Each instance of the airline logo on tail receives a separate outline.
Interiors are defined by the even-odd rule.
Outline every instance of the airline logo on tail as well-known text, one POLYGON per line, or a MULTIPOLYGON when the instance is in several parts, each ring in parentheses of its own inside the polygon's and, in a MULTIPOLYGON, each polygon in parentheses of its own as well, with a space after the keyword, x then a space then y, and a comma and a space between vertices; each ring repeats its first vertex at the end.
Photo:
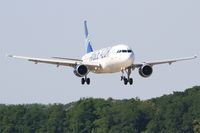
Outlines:
POLYGON ((85 44, 87 49, 87 53, 93 52, 93 49, 90 41, 89 36, 87 25, 87 21, 84 21, 85 34, 86 38, 85 44))

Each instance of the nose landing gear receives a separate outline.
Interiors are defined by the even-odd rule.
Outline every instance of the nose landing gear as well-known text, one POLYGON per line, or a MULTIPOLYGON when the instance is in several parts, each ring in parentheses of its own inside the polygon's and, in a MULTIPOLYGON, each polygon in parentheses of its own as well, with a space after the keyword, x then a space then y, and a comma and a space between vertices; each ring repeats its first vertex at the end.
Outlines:
POLYGON ((133 78, 130 78, 131 72, 131 68, 127 68, 129 69, 122 70, 121 82, 122 81, 123 81, 125 86, 126 85, 129 83, 131 86, 133 83, 133 78), (124 70, 127 74, 127 79, 124 75, 124 70))

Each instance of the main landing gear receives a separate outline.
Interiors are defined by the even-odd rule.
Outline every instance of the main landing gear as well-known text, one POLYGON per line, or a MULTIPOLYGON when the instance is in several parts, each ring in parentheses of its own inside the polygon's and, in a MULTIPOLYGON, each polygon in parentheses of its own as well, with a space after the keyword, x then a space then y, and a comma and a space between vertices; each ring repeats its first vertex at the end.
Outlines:
POLYGON ((90 78, 87 78, 87 76, 84 76, 86 77, 81 79, 81 84, 84 85, 86 83, 88 86, 90 83, 90 78))
POLYGON ((133 78, 130 78, 131 72, 131 68, 127 68, 129 69, 122 70, 122 71, 121 81, 123 81, 125 86, 126 85, 129 83, 131 86, 133 83, 133 78), (127 77, 124 76, 124 70, 127 74, 127 77))

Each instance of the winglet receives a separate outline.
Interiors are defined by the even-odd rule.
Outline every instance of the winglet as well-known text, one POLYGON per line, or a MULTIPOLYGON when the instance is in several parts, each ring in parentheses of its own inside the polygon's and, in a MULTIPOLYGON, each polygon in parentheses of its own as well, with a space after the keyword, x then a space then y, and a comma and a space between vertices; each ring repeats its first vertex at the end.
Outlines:
POLYGON ((84 23, 85 35, 86 39, 85 44, 87 48, 87 53, 93 52, 93 49, 91 43, 89 39, 89 35, 87 25, 87 21, 84 21, 84 23))

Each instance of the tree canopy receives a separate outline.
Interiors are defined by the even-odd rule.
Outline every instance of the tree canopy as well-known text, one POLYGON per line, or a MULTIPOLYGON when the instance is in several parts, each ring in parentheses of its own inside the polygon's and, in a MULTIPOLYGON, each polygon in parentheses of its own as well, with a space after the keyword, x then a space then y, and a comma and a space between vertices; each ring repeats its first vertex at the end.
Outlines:
POLYGON ((54 104, 44 105, 38 104, 16 105, 8 105, 0 104, 0 133, 164 133, 168 132, 177 133, 200 133, 200 86, 196 86, 183 92, 175 92, 169 95, 165 95, 161 97, 143 101, 139 99, 119 100, 115 100, 111 98, 107 99, 108 100, 103 99, 83 98, 76 102, 64 105, 62 104, 54 104))

